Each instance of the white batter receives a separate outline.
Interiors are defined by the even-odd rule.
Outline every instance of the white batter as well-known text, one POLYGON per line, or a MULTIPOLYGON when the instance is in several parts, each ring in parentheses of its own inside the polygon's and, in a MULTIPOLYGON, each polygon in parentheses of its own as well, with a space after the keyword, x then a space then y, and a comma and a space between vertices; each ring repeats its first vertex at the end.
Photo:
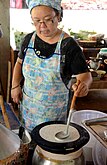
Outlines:
POLYGON ((72 126, 69 125, 69 136, 67 138, 60 140, 59 138, 59 140, 55 137, 56 133, 60 132, 61 131, 65 131, 66 129, 66 125, 64 124, 51 124, 53 125, 48 125, 43 127, 43 128, 40 129, 40 133, 39 131, 41 137, 46 140, 51 142, 60 143, 71 142, 77 140, 80 136, 78 130, 72 126))

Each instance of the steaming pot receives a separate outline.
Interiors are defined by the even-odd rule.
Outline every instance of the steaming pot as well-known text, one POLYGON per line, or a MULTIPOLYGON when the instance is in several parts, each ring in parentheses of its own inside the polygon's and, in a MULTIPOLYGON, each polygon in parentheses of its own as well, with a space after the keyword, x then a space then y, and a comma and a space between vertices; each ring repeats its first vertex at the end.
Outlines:
POLYGON ((32 139, 36 142, 37 145, 35 149, 33 157, 32 162, 33 165, 83 165, 85 164, 85 160, 82 147, 89 141, 89 133, 81 126, 74 123, 70 123, 69 130, 69 135, 67 138, 63 139, 57 139, 55 135, 59 132, 62 131, 64 131, 66 127, 66 123, 65 123, 61 121, 53 121, 49 122, 43 123, 34 128, 31 134, 32 135, 32 139))

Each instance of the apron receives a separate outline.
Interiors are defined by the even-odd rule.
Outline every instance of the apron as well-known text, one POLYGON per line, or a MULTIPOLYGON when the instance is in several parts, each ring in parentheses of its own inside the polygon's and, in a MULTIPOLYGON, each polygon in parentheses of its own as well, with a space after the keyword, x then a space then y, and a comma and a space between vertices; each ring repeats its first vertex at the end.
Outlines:
POLYGON ((64 34, 64 31, 60 36, 59 42, 57 44, 54 54, 53 54, 49 57, 48 58, 41 56, 40 51, 35 50, 34 48, 34 44, 36 33, 33 34, 27 49, 23 64, 23 68, 22 68, 25 79, 23 89, 23 97, 22 101, 20 105, 20 109, 22 114, 22 118, 27 129, 31 130, 36 126, 44 122, 51 121, 61 120, 62 117, 67 117, 67 108, 69 96, 69 91, 63 82, 60 73, 60 65, 61 55, 60 50, 61 42, 63 38, 64 34))

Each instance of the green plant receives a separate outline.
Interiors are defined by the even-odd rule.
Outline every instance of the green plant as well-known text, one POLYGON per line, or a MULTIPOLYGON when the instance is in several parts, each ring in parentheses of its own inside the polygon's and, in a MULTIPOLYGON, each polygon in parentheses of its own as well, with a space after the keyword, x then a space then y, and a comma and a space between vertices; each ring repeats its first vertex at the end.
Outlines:
POLYGON ((76 39, 85 40, 89 40, 88 36, 90 35, 88 34, 92 35, 97 33, 94 31, 89 31, 81 30, 77 33, 73 32, 71 28, 69 29, 68 29, 70 36, 72 36, 76 39))
POLYGON ((15 32, 14 33, 15 39, 16 49, 19 50, 20 48, 21 43, 24 37, 27 33, 22 32, 18 31, 17 31, 15 32))

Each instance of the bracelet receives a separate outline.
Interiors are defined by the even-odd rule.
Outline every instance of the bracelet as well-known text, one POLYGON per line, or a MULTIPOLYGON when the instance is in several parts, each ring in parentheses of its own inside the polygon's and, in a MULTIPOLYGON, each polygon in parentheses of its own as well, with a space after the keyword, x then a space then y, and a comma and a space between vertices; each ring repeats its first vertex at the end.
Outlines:
POLYGON ((20 84, 16 86, 10 89, 12 90, 20 86, 20 84))

